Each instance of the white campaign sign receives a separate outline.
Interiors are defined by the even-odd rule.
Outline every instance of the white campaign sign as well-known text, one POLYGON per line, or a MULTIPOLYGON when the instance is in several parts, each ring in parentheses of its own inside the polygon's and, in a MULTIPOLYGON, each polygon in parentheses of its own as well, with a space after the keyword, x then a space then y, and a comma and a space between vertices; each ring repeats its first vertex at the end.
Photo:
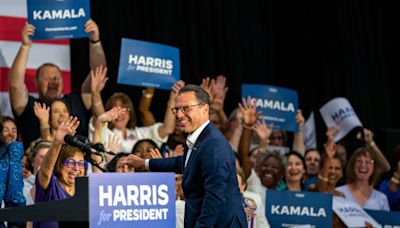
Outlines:
POLYGON ((320 109, 320 113, 327 127, 336 127, 340 130, 334 137, 335 143, 341 139, 347 135, 354 127, 362 126, 361 122, 347 99, 342 97, 338 97, 331 100, 324 105, 320 109))
POLYGON ((333 199, 332 204, 333 210, 336 214, 343 222, 348 227, 365 227, 365 222, 367 222, 373 226, 374 227, 379 227, 379 225, 365 210, 355 203, 350 201, 343 197, 334 196, 333 199))
POLYGON ((305 146, 305 150, 307 151, 309 149, 315 149, 317 148, 316 131, 315 125, 314 112, 311 112, 310 116, 307 120, 304 125, 303 138, 305 146))

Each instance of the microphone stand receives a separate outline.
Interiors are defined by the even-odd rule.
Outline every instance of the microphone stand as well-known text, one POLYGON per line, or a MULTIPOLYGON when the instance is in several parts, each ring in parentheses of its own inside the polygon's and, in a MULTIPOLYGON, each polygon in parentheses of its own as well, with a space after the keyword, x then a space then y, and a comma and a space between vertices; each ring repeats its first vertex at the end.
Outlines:
POLYGON ((82 148, 81 148, 84 153, 85 151, 85 157, 84 155, 85 160, 91 164, 93 166, 94 166, 103 172, 110 172, 105 168, 101 167, 98 162, 97 162, 90 156, 93 154, 95 154, 101 156, 103 161, 105 158, 105 154, 113 155, 117 155, 114 152, 110 151, 106 151, 104 145, 101 143, 97 143, 90 146, 89 145, 82 148), (97 152, 95 152, 91 151, 93 150, 97 152))

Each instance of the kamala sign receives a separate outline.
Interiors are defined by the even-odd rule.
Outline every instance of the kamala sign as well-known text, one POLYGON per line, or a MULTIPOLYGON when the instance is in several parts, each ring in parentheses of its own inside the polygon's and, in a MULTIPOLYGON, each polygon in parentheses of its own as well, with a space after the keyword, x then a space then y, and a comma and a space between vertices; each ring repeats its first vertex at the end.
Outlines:
POLYGON ((28 20, 29 23, 35 26, 35 33, 31 38, 35 40, 42 39, 70 39, 75 38, 88 37, 88 33, 85 32, 85 24, 90 18, 90 0, 27 0, 28 20))
POLYGON ((302 225, 310 225, 314 227, 331 227, 332 223, 332 195, 330 194, 314 192, 298 192, 282 191, 268 190, 266 194, 266 216, 272 228, 273 227, 290 227, 302 225))
POLYGON ((256 105, 257 111, 261 111, 261 117, 265 119, 268 124, 272 122, 275 129, 280 129, 295 132, 298 130, 298 126, 295 121, 295 117, 297 113, 298 105, 298 99, 297 92, 294 90, 279 87, 275 86, 252 84, 242 84, 242 97, 246 98, 246 100, 249 95, 252 98, 256 105))

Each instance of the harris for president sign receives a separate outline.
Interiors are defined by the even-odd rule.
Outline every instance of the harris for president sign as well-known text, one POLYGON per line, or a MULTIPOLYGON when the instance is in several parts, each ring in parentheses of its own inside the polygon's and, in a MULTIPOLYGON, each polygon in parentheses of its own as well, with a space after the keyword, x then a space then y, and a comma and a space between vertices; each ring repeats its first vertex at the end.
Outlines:
POLYGON ((120 60, 118 74, 118 83, 146 87, 150 87, 168 90, 170 90, 173 84, 180 79, 179 49, 174 47, 161 44, 137 40, 123 38, 121 42, 121 47, 120 60))

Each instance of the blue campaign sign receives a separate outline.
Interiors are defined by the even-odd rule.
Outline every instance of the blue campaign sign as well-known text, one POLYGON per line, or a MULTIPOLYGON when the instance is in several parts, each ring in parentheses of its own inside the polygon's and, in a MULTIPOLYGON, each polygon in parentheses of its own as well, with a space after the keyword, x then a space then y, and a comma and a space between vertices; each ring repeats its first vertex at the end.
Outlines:
POLYGON ((89 187, 90 193, 89 206, 89 223, 91 228, 106 228, 110 227, 114 228, 135 227, 158 227, 163 228, 176 226, 175 201, 175 173, 93 173, 89 178, 89 187))
POLYGON ((90 18, 90 0, 27 0, 27 8, 28 22, 35 26, 35 34, 30 38, 34 40, 45 39, 70 39, 75 38, 88 37, 88 33, 85 32, 85 24, 90 18))
POLYGON ((391 212, 386 211, 366 210, 365 211, 373 218, 384 228, 392 228, 397 227, 395 228, 400 228, 400 212, 396 211, 389 211, 391 212))
POLYGON ((314 227, 332 227, 332 195, 327 193, 311 192, 298 192, 282 191, 268 190, 266 197, 266 205, 265 212, 271 227, 290 227, 298 225, 310 225, 314 227))
POLYGON ((297 91, 280 87, 274 86, 254 84, 242 84, 242 97, 247 98, 249 96, 255 99, 257 111, 261 111, 261 117, 265 119, 267 124, 272 123, 275 129, 280 129, 289 131, 294 132, 298 131, 298 126, 295 121, 295 117, 297 113, 298 105, 298 100, 297 91))
POLYGON ((118 83, 138 86, 159 88, 161 89, 170 90, 173 84, 180 79, 180 70, 179 49, 174 47, 160 44, 136 40, 123 38, 121 42, 121 47, 120 60, 118 74, 118 83))

